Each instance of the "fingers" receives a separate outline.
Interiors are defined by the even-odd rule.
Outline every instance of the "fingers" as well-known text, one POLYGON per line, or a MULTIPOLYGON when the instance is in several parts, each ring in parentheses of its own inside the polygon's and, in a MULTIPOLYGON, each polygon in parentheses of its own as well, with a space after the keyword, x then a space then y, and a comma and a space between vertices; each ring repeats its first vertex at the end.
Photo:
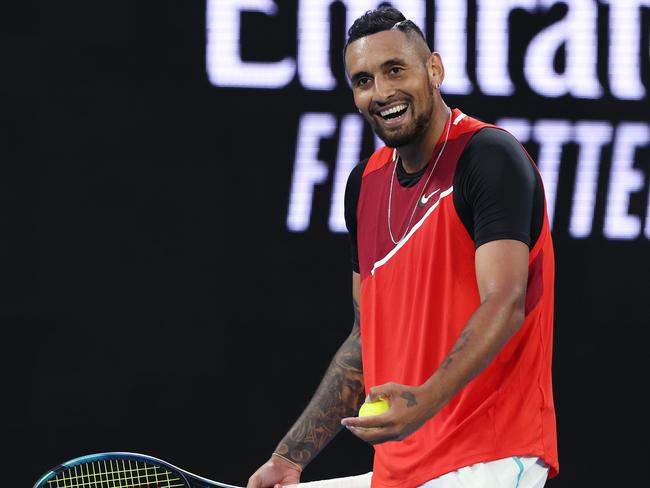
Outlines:
POLYGON ((394 429, 393 421, 389 412, 367 417, 350 417, 342 419, 341 422, 350 432, 364 441, 373 444, 395 439, 399 436, 395 434, 394 429))
POLYGON ((245 488, 262 488, 263 484, 262 480, 259 475, 258 476, 256 472, 254 475, 249 478, 248 483, 245 488))
POLYGON ((396 385, 393 383, 385 383, 387 384, 380 385, 373 387, 369 390, 369 394, 366 401, 375 401, 380 398, 385 398, 389 399, 396 394, 396 385))
POLYGON ((280 488, 299 484, 300 480, 300 471, 295 466, 291 466, 280 458, 273 456, 269 460, 256 471, 249 479, 246 488, 280 488))
POLYGON ((378 414, 358 417, 348 417, 341 420, 341 424, 356 436, 368 443, 373 444, 396 440, 401 440, 407 437, 413 430, 413 413, 407 409, 409 396, 413 396, 412 387, 395 383, 386 383, 370 389, 366 402, 374 402, 382 398, 388 400, 388 410, 378 414))
MULTIPOLYGON (((390 407, 388 411, 380 414, 362 417, 349 417, 341 419, 341 424, 348 428, 354 428, 367 430, 371 429, 375 429, 389 425, 387 424, 389 417, 390 407)), ((373 402, 381 398, 385 398, 389 399, 394 388, 392 383, 387 383, 387 384, 374 387, 370 389, 365 401, 368 402, 373 402)))
POLYGON ((384 427, 390 425, 389 418, 389 411, 381 414, 364 417, 349 417, 341 419, 341 424, 346 427, 353 427, 357 428, 370 429, 384 427))
POLYGON ((389 441, 400 440, 400 435, 394 431, 394 429, 390 427, 367 428, 363 428, 351 426, 347 428, 356 436, 362 440, 371 444, 377 444, 389 441))

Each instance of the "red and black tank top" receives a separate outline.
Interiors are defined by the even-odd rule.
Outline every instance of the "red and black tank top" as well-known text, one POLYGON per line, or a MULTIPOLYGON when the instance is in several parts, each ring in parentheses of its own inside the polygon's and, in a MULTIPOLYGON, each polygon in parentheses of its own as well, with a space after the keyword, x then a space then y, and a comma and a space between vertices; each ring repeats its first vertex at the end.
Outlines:
MULTIPOLYGON (((357 243, 361 280, 360 311, 364 378, 366 389, 388 382, 419 386, 429 378, 448 354, 469 318, 481 304, 474 266, 475 246, 453 205, 453 180, 457 162, 467 143, 475 132, 489 126, 454 109, 448 140, 434 172, 429 176, 428 169, 417 184, 409 188, 393 183, 391 202, 391 228, 397 244, 392 241, 388 228, 388 202, 397 154, 393 149, 385 147, 374 153, 364 170, 357 208, 357 243)), ((484 371, 461 390, 440 412, 404 441, 384 443, 375 447, 373 487, 416 487, 433 478, 467 465, 515 455, 539 456, 549 465, 551 478, 558 472, 557 448, 551 376, 554 278, 554 255, 548 219, 545 214, 539 237, 530 251, 525 321, 519 330, 484 371)), ((446 128, 434 151, 436 157, 441 148, 446 128)))

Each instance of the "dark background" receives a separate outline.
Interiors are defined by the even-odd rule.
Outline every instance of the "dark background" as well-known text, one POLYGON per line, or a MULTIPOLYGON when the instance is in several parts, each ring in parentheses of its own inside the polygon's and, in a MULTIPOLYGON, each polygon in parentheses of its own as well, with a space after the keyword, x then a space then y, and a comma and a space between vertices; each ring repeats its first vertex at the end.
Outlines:
MULTIPOLYGON (((329 232, 327 225, 331 180, 316 191, 310 228, 302 234, 286 231, 286 218, 299 116, 305 111, 328 111, 340 116, 354 110, 346 84, 329 93, 306 92, 295 82, 283 90, 222 89, 209 84, 205 64, 205 3, 172 1, 76 1, 14 4, 12 14, 0 17, 2 41, 0 51, 2 228, 3 286, 1 304, 6 445, 16 466, 5 486, 30 486, 43 472, 63 460, 94 452, 120 450, 147 453, 214 480, 241 484, 265 460, 309 400, 335 350, 352 325, 348 236, 329 232)), ((635 484, 636 466, 648 457, 647 356, 649 241, 607 241, 601 236, 608 161, 601 170, 593 236, 579 241, 568 235, 567 226, 573 180, 572 165, 562 166, 554 228, 557 263, 555 356, 554 368, 561 474, 547 485, 555 487, 635 484)), ((564 98, 548 101, 520 87, 513 101, 476 95, 446 98, 448 103, 489 121, 505 116, 648 121, 648 101, 622 102, 608 98, 590 103, 564 98)), ((371 469, 372 449, 345 431, 304 472, 305 481, 363 473, 371 469)), ((282 2, 278 21, 288 25, 285 36, 270 36, 261 19, 252 14, 244 24, 250 57, 273 56, 274 45, 295 56, 295 2, 282 2)), ((645 220, 650 156, 646 147, 637 157, 637 167, 645 171, 645 189, 633 198, 630 211, 645 220)), ((567 12, 556 7, 527 26, 535 32, 567 12)), ((323 159, 332 163, 335 147, 323 145, 323 159)), ((342 25, 334 6, 334 31, 342 25)), ((644 84, 650 90, 645 60, 644 84)))

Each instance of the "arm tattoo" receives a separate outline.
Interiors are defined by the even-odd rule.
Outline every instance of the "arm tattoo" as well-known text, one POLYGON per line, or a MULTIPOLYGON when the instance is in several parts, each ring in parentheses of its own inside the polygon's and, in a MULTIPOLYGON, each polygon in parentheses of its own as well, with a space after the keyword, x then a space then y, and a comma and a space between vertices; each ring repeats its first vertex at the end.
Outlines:
POLYGON ((442 363, 440 367, 443 369, 447 369, 453 361, 454 357, 459 351, 463 350, 467 343, 471 334, 471 330, 465 328, 461 333, 458 339, 450 352, 442 363))
POLYGON ((337 351, 312 399, 302 414, 276 448, 275 452, 304 467, 327 445, 342 428, 340 421, 343 417, 355 415, 364 398, 364 389, 361 354, 360 315, 358 302, 353 298, 354 323, 352 332, 337 351))

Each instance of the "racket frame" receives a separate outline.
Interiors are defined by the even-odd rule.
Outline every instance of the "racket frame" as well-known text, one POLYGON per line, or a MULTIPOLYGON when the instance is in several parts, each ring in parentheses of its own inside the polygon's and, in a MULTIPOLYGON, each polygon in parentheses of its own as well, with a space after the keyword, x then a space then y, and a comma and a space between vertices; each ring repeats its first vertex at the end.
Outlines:
POLYGON ((104 460, 118 460, 120 459, 148 463, 177 472, 191 488, 241 488, 241 487, 215 481, 196 475, 163 460, 149 455, 131 452, 105 452, 90 454, 71 459, 51 469, 38 479, 32 488, 47 488, 47 482, 62 472, 80 465, 104 460))

